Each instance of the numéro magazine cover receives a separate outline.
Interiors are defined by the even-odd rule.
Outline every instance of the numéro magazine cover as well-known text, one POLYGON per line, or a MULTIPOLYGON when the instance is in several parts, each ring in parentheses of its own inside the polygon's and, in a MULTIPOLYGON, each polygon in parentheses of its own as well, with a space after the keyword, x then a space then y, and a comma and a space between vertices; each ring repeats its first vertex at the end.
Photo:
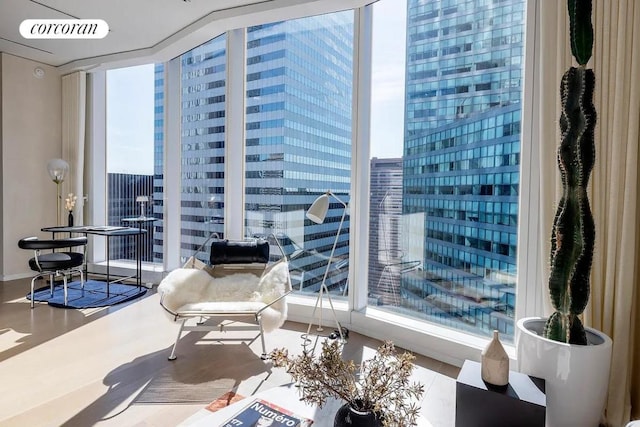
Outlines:
POLYGON ((298 416, 291 412, 270 402, 260 399, 255 399, 238 413, 221 425, 225 427, 306 427, 311 426, 312 420, 298 416))

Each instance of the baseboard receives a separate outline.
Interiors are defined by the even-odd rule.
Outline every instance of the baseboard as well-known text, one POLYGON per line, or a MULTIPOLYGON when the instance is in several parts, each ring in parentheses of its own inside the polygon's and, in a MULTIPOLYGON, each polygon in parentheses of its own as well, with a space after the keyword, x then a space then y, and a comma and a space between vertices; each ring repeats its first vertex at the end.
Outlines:
POLYGON ((21 273, 5 275, 0 275, 0 282, 4 282, 29 278, 33 277, 34 273, 32 272, 28 272, 24 273, 21 273))

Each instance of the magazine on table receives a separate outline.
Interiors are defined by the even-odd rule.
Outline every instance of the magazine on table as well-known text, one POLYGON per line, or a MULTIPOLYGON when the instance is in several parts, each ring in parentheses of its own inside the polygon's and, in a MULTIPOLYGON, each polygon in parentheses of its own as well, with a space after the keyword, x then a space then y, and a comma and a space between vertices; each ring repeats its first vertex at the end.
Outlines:
POLYGON ((299 416, 288 410, 262 399, 256 399, 231 418, 223 423, 221 427, 306 427, 311 426, 313 420, 299 416))

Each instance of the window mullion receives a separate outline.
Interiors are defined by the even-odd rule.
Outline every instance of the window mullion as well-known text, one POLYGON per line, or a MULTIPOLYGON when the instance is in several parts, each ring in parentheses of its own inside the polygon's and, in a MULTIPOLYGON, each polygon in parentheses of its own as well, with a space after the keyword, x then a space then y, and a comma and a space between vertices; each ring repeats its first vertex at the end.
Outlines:
MULTIPOLYGON (((86 219, 88 224, 107 224, 107 174, 106 155, 107 151, 106 138, 106 99, 107 95, 106 76, 106 71, 96 71, 89 74, 89 91, 92 95, 89 103, 90 119, 91 125, 88 130, 88 150, 85 161, 89 163, 86 168, 92 172, 88 176, 87 191, 91 200, 86 205, 86 219)), ((97 245, 91 242, 89 246, 88 262, 100 262, 107 258, 105 245, 97 245)))
POLYGON ((538 117, 534 116, 539 99, 534 90, 534 66, 540 57, 540 46, 536 44, 537 18, 535 11, 537 7, 537 1, 528 1, 527 6, 527 21, 524 68, 524 82, 522 111, 521 161, 520 172, 521 178, 519 207, 518 252, 518 269, 516 309, 516 320, 523 317, 538 315, 542 315, 542 295, 543 279, 540 274, 541 251, 538 235, 546 230, 540 230, 540 224, 538 212, 540 193, 540 168, 535 166, 539 161, 539 155, 538 145, 533 143, 538 140, 538 131, 534 123, 538 123, 538 117))
POLYGON ((181 60, 177 58, 166 63, 165 72, 165 133, 163 166, 164 164, 164 227, 165 233, 163 241, 163 249, 164 255, 163 259, 165 271, 171 271, 179 266, 181 241, 181 155, 181 118, 182 114, 181 107, 181 60))
POLYGON ((237 239, 244 237, 245 209, 245 115, 244 111, 245 96, 246 32, 244 28, 230 31, 227 34, 226 100, 225 139, 225 231, 225 237, 237 239))
POLYGON ((350 263, 352 267, 350 273, 350 306, 355 310, 360 310, 365 308, 367 304, 368 283, 369 207, 370 139, 371 68, 372 29, 372 6, 369 5, 355 10, 354 52, 353 103, 353 130, 351 187, 352 201, 350 205, 351 226, 350 245, 350 263))

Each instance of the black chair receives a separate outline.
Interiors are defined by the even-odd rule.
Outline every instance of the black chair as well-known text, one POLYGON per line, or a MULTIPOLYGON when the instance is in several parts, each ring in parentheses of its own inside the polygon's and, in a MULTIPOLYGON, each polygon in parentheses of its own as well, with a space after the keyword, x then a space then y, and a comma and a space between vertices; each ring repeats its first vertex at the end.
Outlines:
POLYGON ((54 283, 54 278, 62 276, 63 281, 64 299, 64 305, 68 305, 67 276, 77 272, 80 274, 82 291, 84 291, 84 266, 86 251, 87 237, 78 237, 62 239, 45 240, 41 240, 36 237, 28 237, 20 240, 17 244, 21 249, 34 250, 34 257, 29 260, 29 267, 38 274, 34 276, 31 282, 31 308, 34 308, 34 284, 36 280, 49 276, 51 296, 53 295, 54 283), (70 250, 75 247, 83 247, 83 252, 74 252, 70 250), (41 254, 43 250, 52 252, 41 254), (54 251, 68 249, 68 251, 54 251))

